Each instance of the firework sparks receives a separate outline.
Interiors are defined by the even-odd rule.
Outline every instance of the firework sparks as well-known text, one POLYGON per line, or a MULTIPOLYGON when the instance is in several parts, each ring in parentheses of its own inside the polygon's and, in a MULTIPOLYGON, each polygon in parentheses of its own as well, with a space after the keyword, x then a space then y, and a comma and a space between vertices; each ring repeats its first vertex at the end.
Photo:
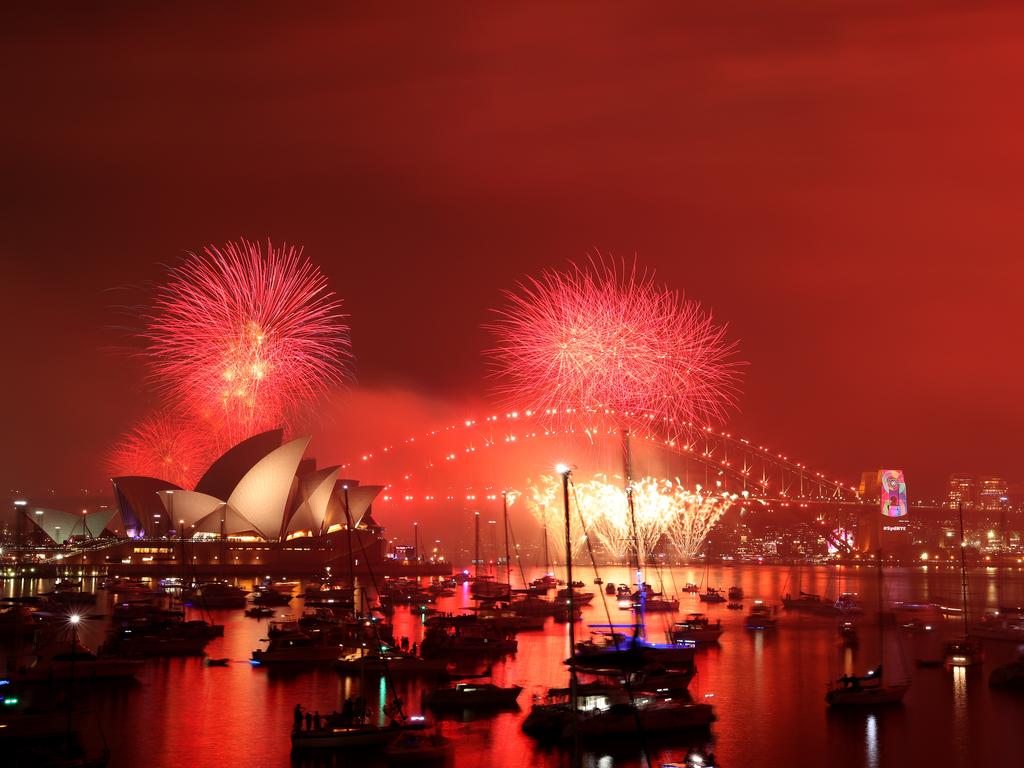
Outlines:
MULTIPOLYGON (((636 541, 644 560, 666 539, 683 561, 697 556, 710 530, 738 497, 724 493, 708 494, 699 485, 693 493, 676 481, 651 477, 635 480, 632 486, 636 541)), ((572 493, 587 530, 579 532, 573 547, 575 557, 586 538, 589 534, 618 562, 628 558, 634 547, 634 527, 630 517, 627 495, 622 478, 596 474, 591 480, 573 483, 572 493)), ((560 478, 545 475, 525 493, 526 505, 538 521, 558 531, 563 525, 560 506, 560 478)))
POLYGON ((190 254, 183 264, 171 270, 168 282, 158 291, 154 311, 145 333, 156 383, 177 403, 217 427, 221 443, 233 443, 263 429, 282 425, 334 385, 349 380, 351 359, 349 332, 339 305, 321 272, 296 247, 267 245, 265 252, 259 244, 243 240, 219 247, 209 246, 200 254, 190 254))
POLYGON ((656 285, 652 274, 638 273, 635 265, 628 271, 600 261, 585 269, 572 265, 567 271, 549 271, 520 285, 518 292, 507 292, 508 306, 497 312, 498 319, 489 325, 497 344, 489 353, 498 384, 497 391, 507 402, 538 413, 616 414, 620 424, 657 420, 681 425, 692 422, 700 425, 722 420, 737 396, 738 363, 732 360, 736 345, 726 340, 724 327, 715 324, 710 314, 677 292, 656 285))
POLYGON ((107 469, 114 475, 138 475, 164 479, 183 488, 191 488, 213 457, 211 444, 206 437, 207 431, 195 424, 178 420, 165 413, 158 413, 142 421, 134 428, 122 436, 106 460, 107 469))

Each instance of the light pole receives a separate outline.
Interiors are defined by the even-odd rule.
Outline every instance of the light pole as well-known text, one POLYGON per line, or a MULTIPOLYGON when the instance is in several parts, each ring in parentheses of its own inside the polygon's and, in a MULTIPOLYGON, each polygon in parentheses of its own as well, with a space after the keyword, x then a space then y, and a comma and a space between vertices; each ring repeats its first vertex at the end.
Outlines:
POLYGON ((68 749, 70 754, 72 747, 72 729, 73 699, 75 676, 75 659, 77 652, 77 630, 80 619, 79 613, 72 613, 69 617, 69 621, 71 628, 71 636, 72 642, 71 651, 70 674, 68 697, 67 731, 68 749))
POLYGON ((348 572, 349 588, 351 596, 353 613, 358 615, 356 609, 354 573, 353 528, 353 524, 350 511, 349 490, 347 483, 342 486, 343 491, 344 507, 346 522, 348 557, 348 572))
POLYGON ((574 658, 575 652, 575 605, 572 570, 571 541, 571 523, 569 493, 569 482, 571 470, 566 464, 559 464, 555 469, 562 477, 563 500, 565 523, 566 566, 567 576, 568 598, 568 614, 567 618, 569 641, 569 654, 570 690, 569 704, 571 716, 571 726, 574 747, 573 752, 574 758, 578 754, 577 703, 577 678, 574 658))
POLYGON ((25 508, 28 504, 27 500, 18 499, 14 501, 16 530, 15 541, 16 539, 16 570, 19 577, 23 568, 24 528, 24 520, 25 508))

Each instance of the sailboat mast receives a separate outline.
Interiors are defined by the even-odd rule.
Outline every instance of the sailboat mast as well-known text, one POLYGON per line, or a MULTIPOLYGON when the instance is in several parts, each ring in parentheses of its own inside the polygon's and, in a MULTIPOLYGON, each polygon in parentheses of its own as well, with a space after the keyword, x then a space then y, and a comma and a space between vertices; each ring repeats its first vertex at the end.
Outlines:
POLYGON ((964 528, 963 517, 963 505, 961 501, 958 506, 960 541, 962 588, 963 616, 964 633, 966 638, 968 632, 968 585, 966 569, 966 561, 964 528))
POLYGON ((624 464, 627 502, 632 538, 632 545, 633 563, 635 570, 636 583, 639 600, 639 610, 634 611, 634 637, 643 637, 644 629, 644 616, 646 600, 646 593, 644 589, 641 568, 639 535, 636 522, 631 473, 631 447, 629 430, 625 428, 622 432, 623 438, 624 464))
POLYGON ((884 642, 883 619, 884 594, 883 583, 882 551, 880 547, 877 551, 877 570, 879 599, 878 606, 878 632, 879 654, 879 666, 883 666, 883 680, 884 678, 884 642))
POLYGON ((544 563, 545 561, 545 575, 551 573, 551 565, 548 541, 546 519, 543 525, 543 527, 544 563))
MULTIPOLYGON (((575 741, 578 737, 578 731, 576 727, 577 701, 577 678, 574 660, 575 650, 575 599, 573 585, 571 547, 572 549, 571 524, 569 494, 569 482, 570 470, 566 467, 562 472, 563 499, 565 524, 566 568, 568 592, 568 614, 567 618, 569 645, 570 696, 569 701, 569 706, 572 718, 572 729, 575 748, 575 741)), ((573 749, 574 756, 578 754, 578 749, 573 749)))
POLYGON ((476 579, 479 580, 480 576, 480 513, 475 511, 475 549, 474 556, 475 570, 474 574, 476 579))
POLYGON ((509 543, 509 529, 508 506, 507 491, 503 491, 502 495, 503 501, 504 544, 505 548, 506 583, 509 590, 509 596, 511 596, 511 567, 509 543))

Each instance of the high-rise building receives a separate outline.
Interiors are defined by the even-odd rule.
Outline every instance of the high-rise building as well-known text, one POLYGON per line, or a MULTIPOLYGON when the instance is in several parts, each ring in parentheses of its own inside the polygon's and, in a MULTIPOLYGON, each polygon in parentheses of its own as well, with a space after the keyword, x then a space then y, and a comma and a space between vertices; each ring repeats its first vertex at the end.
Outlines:
POLYGON ((952 474, 948 482, 948 505, 950 509, 955 510, 962 504, 965 511, 973 510, 977 502, 977 480, 972 476, 960 474, 952 474))
POLYGON ((1008 482, 1001 477, 979 477, 977 485, 978 508, 984 511, 1001 511, 1005 506, 1008 495, 1008 482))

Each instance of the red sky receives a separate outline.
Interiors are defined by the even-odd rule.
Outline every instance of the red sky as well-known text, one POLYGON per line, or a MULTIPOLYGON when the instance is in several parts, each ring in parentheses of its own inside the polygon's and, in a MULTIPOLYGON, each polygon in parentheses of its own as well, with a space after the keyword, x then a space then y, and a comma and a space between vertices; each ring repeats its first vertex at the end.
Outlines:
POLYGON ((437 400, 477 401, 484 395, 481 322, 518 278, 597 250, 638 259, 729 323, 748 366, 741 407, 730 426, 852 483, 867 468, 903 466, 913 495, 938 492, 947 473, 959 469, 1024 479, 1017 450, 1023 428, 1021 182, 1024 175, 1024 10, 1014 4, 749 2, 700 4, 435 4, 206 8, 201 5, 7 6, 0 12, 0 59, 5 73, 0 243, 4 432, 0 476, 6 489, 103 487, 100 457, 114 439, 152 406, 137 361, 110 350, 123 342, 114 306, 141 303, 151 283, 186 250, 243 236, 303 243, 350 311, 360 381, 366 388, 401 387, 437 400))

